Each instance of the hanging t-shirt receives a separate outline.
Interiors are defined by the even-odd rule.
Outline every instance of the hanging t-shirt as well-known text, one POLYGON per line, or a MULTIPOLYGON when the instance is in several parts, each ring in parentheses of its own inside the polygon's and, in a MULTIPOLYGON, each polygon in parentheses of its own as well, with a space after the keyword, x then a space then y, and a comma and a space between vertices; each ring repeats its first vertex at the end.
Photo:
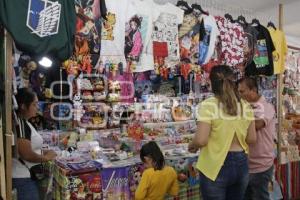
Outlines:
POLYGON ((216 17, 217 22, 220 32, 220 38, 222 46, 222 48, 220 58, 224 64, 234 67, 236 67, 244 63, 244 50, 246 45, 247 47, 248 43, 243 28, 237 23, 233 23, 229 20, 219 16, 216 17))
POLYGON ((127 14, 125 32, 125 49, 124 53, 127 61, 131 61, 136 62, 134 72, 141 72, 150 70, 154 70, 153 51, 153 43, 151 38, 153 30, 153 22, 156 21, 159 16, 160 12, 158 11, 157 6, 152 0, 143 1, 129 0, 129 7, 127 10, 127 14))
POLYGON ((244 52, 245 60, 245 66, 249 65, 253 60, 254 55, 257 42, 257 38, 258 32, 253 26, 249 25, 245 26, 247 27, 244 27, 245 36, 246 36, 248 41, 248 45, 246 47, 244 52))
POLYGON ((84 1, 75 1, 76 14, 77 18, 76 23, 76 29, 75 48, 75 52, 74 52, 76 56, 90 54, 95 54, 99 55, 100 51, 100 44, 101 36, 100 38, 101 30, 101 23, 100 4, 100 0, 94 0, 93 3, 84 3, 84 1))
POLYGON ((205 32, 204 23, 202 19, 201 21, 192 13, 188 14, 185 14, 184 17, 183 24, 180 26, 179 31, 179 36, 180 54, 180 58, 181 60, 185 60, 187 59, 190 63, 197 64, 198 64, 199 52, 199 43, 202 37, 203 38, 204 38, 205 32))
MULTIPOLYGON (((41 155, 41 151, 43 143, 43 139, 39 133, 36 130, 31 123, 26 120, 21 120, 19 121, 19 125, 16 130, 17 134, 17 138, 28 139, 31 143, 31 147, 34 152, 41 155)), ((23 160, 27 166, 27 167, 23 164, 20 162, 18 158, 13 158, 13 164, 12 177, 15 178, 30 178, 30 173, 28 168, 30 168, 35 165, 40 164, 38 163, 33 163, 23 160)))
POLYGON ((288 49, 284 32, 283 32, 278 29, 275 30, 274 28, 268 28, 268 29, 270 33, 276 50, 273 53, 274 70, 274 74, 279 74, 284 72, 285 68, 285 60, 288 50, 288 49))
POLYGON ((59 0, 53 1, 31 0, 0 0, 0 20, 12 36, 18 49, 29 54, 40 55, 44 55, 49 54, 55 57, 61 61, 68 59, 71 55, 73 50, 74 44, 75 25, 76 21, 74 0, 59 0))
POLYGON ((216 21, 213 16, 209 15, 209 16, 204 15, 203 19, 204 21, 205 33, 204 38, 201 39, 199 49, 199 64, 206 64, 211 58, 214 52, 215 47, 217 39, 217 37, 220 33, 218 27, 216 23, 216 21))
POLYGON ((101 38, 101 43, 100 62, 104 65, 117 66, 121 64, 124 68, 126 66, 126 62, 124 53, 125 35, 125 27, 126 15, 128 7, 128 0, 110 0, 106 1, 107 13, 106 17, 107 19, 103 21, 102 27, 101 38))
POLYGON ((172 67, 179 63, 179 56, 180 58, 179 52, 178 29, 178 25, 183 22, 184 11, 170 3, 165 4, 157 7, 160 14, 158 18, 154 23, 154 30, 152 36, 154 43, 154 51, 161 51, 153 53, 161 57, 164 57, 165 61, 165 65, 168 67, 172 67))
POLYGON ((254 28, 258 31, 256 50, 256 51, 254 55, 253 62, 249 65, 246 68, 246 76, 257 75, 266 75, 268 76, 273 75, 273 57, 272 53, 275 49, 274 45, 269 32, 268 29, 261 25, 259 25, 254 28))

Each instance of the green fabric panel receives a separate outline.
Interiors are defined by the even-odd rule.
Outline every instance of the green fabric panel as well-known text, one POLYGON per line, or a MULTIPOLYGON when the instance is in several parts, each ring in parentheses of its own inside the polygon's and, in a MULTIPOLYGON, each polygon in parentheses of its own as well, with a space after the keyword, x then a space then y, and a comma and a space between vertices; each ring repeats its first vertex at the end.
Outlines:
MULTIPOLYGON (((29 54, 34 55, 43 55, 50 54, 55 57, 62 61, 68 59, 72 55, 74 44, 75 35, 76 19, 75 7, 74 0, 50 0, 47 2, 58 2, 61 6, 60 20, 59 25, 58 34, 42 37, 39 36, 32 31, 26 24, 27 20, 29 0, 0 0, 0 19, 5 27, 10 33, 14 39, 15 42, 18 49, 29 54)), ((41 3, 43 2, 39 0, 30 0, 33 2, 37 1, 41 3)))

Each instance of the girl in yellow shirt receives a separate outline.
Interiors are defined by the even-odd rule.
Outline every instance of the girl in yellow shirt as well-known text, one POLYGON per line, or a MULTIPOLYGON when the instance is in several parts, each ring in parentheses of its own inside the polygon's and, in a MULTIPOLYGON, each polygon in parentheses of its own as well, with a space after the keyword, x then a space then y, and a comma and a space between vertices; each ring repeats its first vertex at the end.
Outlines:
POLYGON ((153 141, 152 141, 142 146, 140 153, 140 157, 146 168, 142 176, 141 180, 137 189, 135 193, 135 200, 163 200, 166 194, 169 194, 175 197, 178 193, 179 188, 177 180, 177 174, 173 168, 165 165, 164 157, 160 149, 157 144, 153 141))

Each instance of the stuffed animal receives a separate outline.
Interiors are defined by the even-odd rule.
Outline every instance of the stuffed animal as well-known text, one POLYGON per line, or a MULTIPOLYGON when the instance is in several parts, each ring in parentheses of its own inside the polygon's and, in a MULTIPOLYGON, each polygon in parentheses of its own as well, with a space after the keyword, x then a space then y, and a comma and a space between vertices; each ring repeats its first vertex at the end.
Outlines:
POLYGON ((84 55, 82 58, 82 64, 81 69, 82 71, 88 73, 86 74, 91 74, 92 70, 91 58, 90 55, 84 55))
POLYGON ((69 75, 73 75, 77 76, 79 73, 79 66, 77 62, 78 61, 76 61, 72 58, 63 62, 63 68, 66 69, 66 70, 69 75))
POLYGON ((79 136, 76 132, 72 132, 69 137, 67 145, 69 147, 76 147, 77 142, 79 138, 79 136))
POLYGON ((26 55, 22 54, 24 55, 21 55, 18 63, 21 68, 20 76, 22 84, 22 87, 29 87, 29 81, 31 72, 37 69, 37 64, 30 56, 26 55))

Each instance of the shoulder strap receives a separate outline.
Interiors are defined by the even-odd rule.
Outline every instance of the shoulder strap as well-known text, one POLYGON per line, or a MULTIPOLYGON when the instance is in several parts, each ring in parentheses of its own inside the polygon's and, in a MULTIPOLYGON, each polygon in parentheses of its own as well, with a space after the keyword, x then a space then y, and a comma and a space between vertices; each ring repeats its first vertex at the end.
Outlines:
POLYGON ((18 159, 21 163, 22 164, 29 170, 31 169, 27 166, 29 165, 25 165, 27 164, 20 158, 18 158, 18 159))

